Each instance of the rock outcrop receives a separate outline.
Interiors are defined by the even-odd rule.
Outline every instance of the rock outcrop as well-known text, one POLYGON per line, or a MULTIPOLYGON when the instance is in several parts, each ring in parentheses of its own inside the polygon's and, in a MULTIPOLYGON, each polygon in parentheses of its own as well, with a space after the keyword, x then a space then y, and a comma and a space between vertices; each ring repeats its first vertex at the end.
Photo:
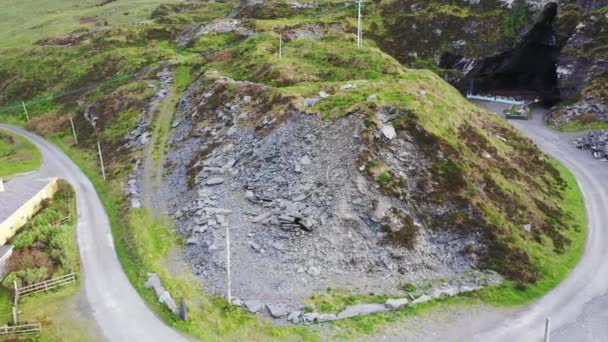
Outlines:
POLYGON ((593 156, 594 158, 605 161, 608 161, 608 130, 603 130, 601 131, 591 132, 575 140, 577 148, 589 151, 593 156))

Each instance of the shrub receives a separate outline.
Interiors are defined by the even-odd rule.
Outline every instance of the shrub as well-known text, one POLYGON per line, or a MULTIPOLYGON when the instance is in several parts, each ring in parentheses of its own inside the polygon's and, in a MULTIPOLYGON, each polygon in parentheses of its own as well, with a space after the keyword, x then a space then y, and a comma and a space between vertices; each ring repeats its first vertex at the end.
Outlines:
POLYGON ((33 284, 44 281, 49 278, 50 274, 49 270, 45 268, 29 268, 14 272, 10 273, 4 280, 1 284, 6 288, 13 290, 14 288, 14 283, 16 280, 19 286, 24 286, 33 284))
POLYGON ((69 225, 62 225, 55 228, 55 231, 49 242, 48 249, 51 258, 60 265, 63 270, 67 272, 75 271, 78 264, 78 255, 76 242, 73 236, 69 225))
POLYGON ((54 264, 50 257, 47 253, 38 250, 30 249, 26 249, 22 250, 18 250, 13 253, 9 259, 7 265, 8 271, 15 272, 27 269, 38 268, 44 268, 48 271, 54 269, 54 264))

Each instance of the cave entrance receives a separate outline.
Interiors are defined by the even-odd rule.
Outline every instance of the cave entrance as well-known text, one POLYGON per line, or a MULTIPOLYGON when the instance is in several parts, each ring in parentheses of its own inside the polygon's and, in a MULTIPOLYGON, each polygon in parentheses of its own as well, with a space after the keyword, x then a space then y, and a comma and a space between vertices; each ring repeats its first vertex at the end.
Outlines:
MULTIPOLYGON (((557 73, 557 62, 561 49, 553 24, 557 11, 557 4, 551 2, 546 5, 533 25, 522 35, 521 40, 516 46, 498 55, 485 58, 479 62, 475 66, 466 76, 461 88, 467 92, 479 94, 488 94, 515 97, 522 99, 533 99, 537 98, 548 104, 552 104, 560 100, 557 73)), ((446 56, 445 61, 455 60, 454 56, 446 56)))

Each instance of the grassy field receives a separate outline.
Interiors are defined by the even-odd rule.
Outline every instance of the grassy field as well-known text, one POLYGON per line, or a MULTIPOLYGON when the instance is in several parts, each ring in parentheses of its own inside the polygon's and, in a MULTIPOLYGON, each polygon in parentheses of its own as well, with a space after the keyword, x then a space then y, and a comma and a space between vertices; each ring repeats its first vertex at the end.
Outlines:
POLYGON ((37 169, 41 164, 42 159, 39 151, 30 141, 22 137, 1 129, 0 130, 0 177, 9 177, 15 174, 31 171, 37 169))
POLYGON ((84 313, 81 301, 85 300, 80 288, 80 283, 76 283, 48 293, 39 294, 31 297, 27 297, 21 301, 19 309, 23 312, 19 319, 22 321, 30 321, 41 322, 43 327, 43 333, 35 339, 37 341, 43 342, 60 341, 72 342, 89 341, 93 342, 103 340, 97 331, 94 322, 89 315, 84 313))
MULTIPOLYGON (((102 0, 3 0, 0 4, 0 48, 18 47, 32 44, 43 38, 66 34, 78 29, 86 28, 90 29, 96 26, 107 24, 114 25, 133 23, 148 19, 153 9, 159 5, 159 1, 145 0, 112 1, 102 5, 106 1, 102 0)), ((175 3, 179 0, 165 0, 161 3, 175 3)))

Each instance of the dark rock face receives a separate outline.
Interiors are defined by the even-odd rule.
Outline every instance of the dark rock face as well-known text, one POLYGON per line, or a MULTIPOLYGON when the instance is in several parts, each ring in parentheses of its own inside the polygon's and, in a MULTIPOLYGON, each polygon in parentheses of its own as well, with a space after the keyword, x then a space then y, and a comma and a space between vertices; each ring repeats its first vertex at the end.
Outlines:
MULTIPOLYGON (((589 13, 583 17, 570 37, 567 41, 558 59, 558 84, 565 99, 577 94, 593 79, 603 74, 608 72, 608 11, 600 9, 589 13)), ((608 6, 607 0, 605 5, 608 6)))
MULTIPOLYGON (((473 92, 514 91, 520 94, 528 94, 539 97, 546 102, 554 102, 560 98, 560 94, 557 82, 556 65, 561 48, 553 24, 557 11, 557 3, 547 3, 534 25, 523 35, 522 40, 517 46, 498 55, 486 58, 477 63, 473 69, 457 84, 461 90, 473 92)), ((462 57, 447 54, 442 57, 440 66, 451 69, 461 62, 462 57)))

